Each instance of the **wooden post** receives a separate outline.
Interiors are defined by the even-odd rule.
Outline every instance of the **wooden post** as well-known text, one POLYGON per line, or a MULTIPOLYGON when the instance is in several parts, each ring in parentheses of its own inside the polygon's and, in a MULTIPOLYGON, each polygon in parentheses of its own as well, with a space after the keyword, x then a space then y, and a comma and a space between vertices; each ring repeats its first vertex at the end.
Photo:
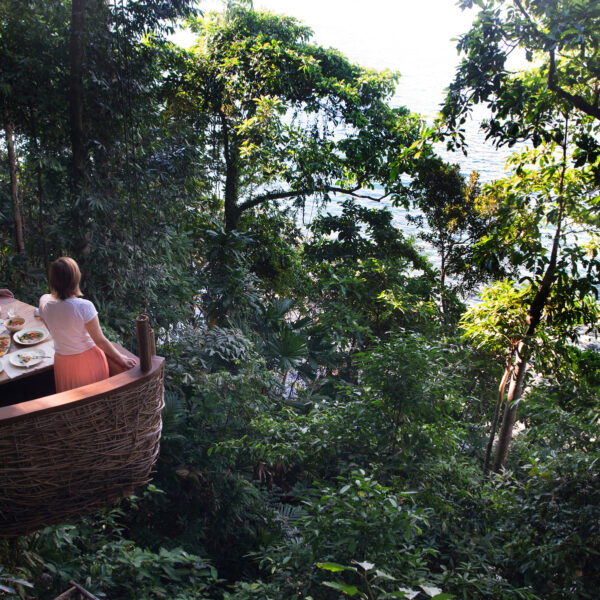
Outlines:
POLYGON ((152 348, 153 344, 152 340, 153 336, 152 332, 149 326, 149 319, 147 315, 142 314, 137 317, 136 322, 137 333, 138 349, 140 360, 140 367, 143 372, 148 372, 152 365, 152 357, 153 353, 152 348))

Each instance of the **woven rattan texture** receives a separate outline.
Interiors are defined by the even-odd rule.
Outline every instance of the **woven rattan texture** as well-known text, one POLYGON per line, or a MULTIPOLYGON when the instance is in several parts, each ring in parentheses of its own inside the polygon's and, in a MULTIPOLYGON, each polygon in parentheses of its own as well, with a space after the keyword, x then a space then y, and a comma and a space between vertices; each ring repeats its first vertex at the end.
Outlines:
POLYGON ((161 365, 150 377, 126 389, 117 389, 88 403, 78 403, 53 413, 39 415, 33 414, 0 428, 0 536, 22 535, 47 525, 61 523, 93 511, 131 493, 135 487, 147 483, 150 471, 158 455, 161 429, 161 410, 163 406, 163 387, 164 369, 161 365))

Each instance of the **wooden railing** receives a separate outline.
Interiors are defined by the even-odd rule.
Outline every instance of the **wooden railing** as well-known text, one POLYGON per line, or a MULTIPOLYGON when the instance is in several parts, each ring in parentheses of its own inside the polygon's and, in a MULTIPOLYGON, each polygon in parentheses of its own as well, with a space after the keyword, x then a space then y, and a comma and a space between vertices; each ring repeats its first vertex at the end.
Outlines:
POLYGON ((20 535, 50 524, 61 523, 92 511, 131 493, 135 487, 147 483, 150 471, 158 455, 164 390, 164 359, 152 356, 149 371, 144 373, 139 365, 121 373, 115 364, 110 365, 112 376, 105 380, 75 389, 0 408, 0 479, 2 486, 0 497, 0 536, 20 535))

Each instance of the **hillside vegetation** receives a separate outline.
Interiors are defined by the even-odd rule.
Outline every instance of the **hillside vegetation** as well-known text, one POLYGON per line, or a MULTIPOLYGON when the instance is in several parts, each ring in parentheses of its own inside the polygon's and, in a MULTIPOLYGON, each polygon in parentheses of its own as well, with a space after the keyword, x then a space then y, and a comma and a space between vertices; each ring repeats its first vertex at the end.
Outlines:
POLYGON ((77 259, 83 273, 82 290, 96 305, 109 336, 134 351, 133 318, 148 312, 167 366, 162 441, 151 484, 102 512, 0 543, 0 598, 54 599, 74 580, 101 599, 253 600, 423 599, 565 600, 598 598, 600 543, 600 354, 579 340, 597 326, 600 275, 598 194, 600 183, 599 108, 600 12, 595 0, 462 0, 462 7, 479 6, 472 28, 459 42, 462 57, 439 122, 429 130, 418 115, 390 105, 398 74, 368 70, 313 42, 311 28, 291 18, 253 10, 246 2, 230 2, 222 14, 203 14, 189 1, 108 3, 94 0, 0 0, 0 96, 4 137, 0 151, 0 284, 33 305, 45 291, 48 263, 64 253, 77 259), (497 144, 524 142, 525 151, 511 157, 504 179, 485 185, 437 157, 431 147, 440 139, 467 152, 461 127, 476 103, 488 105, 487 134, 497 144), (436 256, 427 256, 393 222, 390 207, 403 206, 436 256), (168 41, 173 25, 185 18, 197 41, 188 51, 168 41), (524 48, 532 69, 514 74, 505 68, 508 53, 524 48), (315 207, 315 217, 301 229, 307 206, 315 207))

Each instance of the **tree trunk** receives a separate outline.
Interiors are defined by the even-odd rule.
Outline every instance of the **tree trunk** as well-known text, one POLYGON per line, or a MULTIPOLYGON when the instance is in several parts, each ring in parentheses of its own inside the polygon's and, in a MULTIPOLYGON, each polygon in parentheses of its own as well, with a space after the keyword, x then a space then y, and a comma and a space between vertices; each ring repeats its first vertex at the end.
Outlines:
POLYGON ((441 308, 445 321, 447 316, 446 295, 446 290, 445 286, 446 276, 446 250, 444 242, 442 241, 440 252, 441 257, 440 274, 441 308))
POLYGON ((240 213, 237 202, 238 198, 238 188, 239 172, 236 162, 227 163, 226 170, 225 195, 224 201, 225 219, 225 231, 231 231, 237 229, 240 213))
POLYGON ((489 470, 489 465, 494 441, 504 400, 504 395, 506 386, 512 373, 512 362, 513 354, 511 354, 507 360, 505 371, 499 386, 497 402, 493 420, 488 440, 484 462, 483 470, 484 474, 487 474, 489 470))
POLYGON ((74 192, 78 193, 82 185, 86 155, 83 124, 83 34, 85 22, 85 13, 88 0, 72 0, 72 12, 70 42, 70 64, 69 97, 70 129, 72 152, 72 183, 74 192))
POLYGON ((68 97, 69 101, 70 130, 72 154, 70 186, 72 219, 73 224, 72 245, 73 249, 76 253, 84 255, 89 253, 91 236, 87 228, 89 217, 89 206, 84 200, 85 169, 87 160, 87 153, 83 122, 84 104, 83 71, 84 46, 83 39, 87 9, 89 0, 72 0, 72 10, 70 44, 70 72, 68 97))
POLYGON ((44 208, 44 203, 45 193, 43 184, 42 161, 42 154, 38 134, 38 119, 35 111, 31 111, 30 116, 32 131, 32 138, 36 154, 37 164, 36 171, 38 202, 38 213, 37 217, 38 225, 38 234, 41 238, 43 259, 46 273, 48 271, 49 265, 45 227, 44 208))
POLYGON ((526 373, 530 342, 541 319, 555 279, 565 210, 565 201, 563 197, 564 185, 567 161, 568 114, 565 118, 565 135, 562 146, 563 159, 559 185, 559 207, 556 225, 549 262, 539 287, 529 307, 526 321, 528 328, 516 351, 516 362, 514 367, 508 394, 504 416, 497 447, 493 468, 494 472, 499 472, 504 466, 507 458, 517 412, 518 402, 521 396, 526 373))
POLYGON ((9 159, 9 165, 11 189, 11 195, 13 206, 15 230, 16 248, 19 253, 24 253, 25 249, 23 233, 23 227, 21 213, 21 208, 18 195, 18 186, 16 160, 14 145, 14 127, 9 121, 8 114, 5 108, 4 114, 6 139, 9 159))
POLYGON ((226 168, 225 179, 224 209, 225 215, 225 231, 231 231, 237 229, 240 213, 238 204, 239 184, 239 151, 235 143, 230 139, 228 123, 225 116, 221 113, 221 118, 224 147, 224 156, 226 168))
MULTIPOLYGON (((496 450, 493 468, 493 472, 499 472, 504 466, 507 458, 518 407, 518 401, 521 397, 524 380, 527 370, 527 362, 529 355, 529 344, 540 321, 554 281, 561 228, 561 217, 559 217, 551 258, 539 288, 528 310, 527 322, 528 328, 516 351, 516 361, 513 367, 503 420, 496 450)), ((560 213, 563 210, 561 205, 560 213)))
POLYGON ((524 380, 527 370, 527 357, 523 354, 527 352, 527 347, 525 343, 521 342, 516 353, 516 362, 511 372, 509 389, 506 402, 502 425, 498 441, 494 460, 493 471, 498 473, 505 465, 512 439, 514 425, 516 421, 518 402, 522 394, 524 380))

